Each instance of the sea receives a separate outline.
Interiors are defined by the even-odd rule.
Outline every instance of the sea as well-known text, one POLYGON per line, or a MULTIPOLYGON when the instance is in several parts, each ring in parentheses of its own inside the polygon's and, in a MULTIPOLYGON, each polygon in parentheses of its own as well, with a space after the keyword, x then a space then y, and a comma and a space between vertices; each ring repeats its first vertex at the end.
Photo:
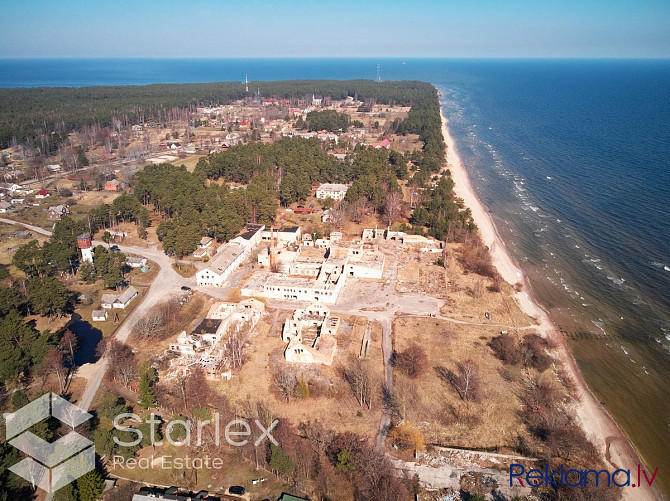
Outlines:
POLYGON ((490 212, 496 226, 512 255, 528 276, 534 293, 564 333, 589 386, 621 427, 652 471, 658 466, 657 480, 668 496, 670 488, 670 250, 670 60, 524 60, 295 58, 291 59, 8 59, 0 60, 0 87, 119 85, 228 81, 243 81, 246 74, 254 89, 264 90, 256 81, 312 78, 406 80, 425 80, 437 86, 453 137, 476 192, 490 212))

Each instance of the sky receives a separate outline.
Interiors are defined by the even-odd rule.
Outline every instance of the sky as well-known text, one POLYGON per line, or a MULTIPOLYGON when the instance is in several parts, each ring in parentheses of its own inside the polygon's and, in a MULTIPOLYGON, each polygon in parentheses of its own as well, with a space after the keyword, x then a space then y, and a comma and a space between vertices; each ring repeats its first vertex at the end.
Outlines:
POLYGON ((0 0, 2 24, 0 31, 0 58, 29 57, 51 58, 72 57, 149 57, 172 58, 197 57, 435 57, 458 58, 670 58, 670 0, 440 0, 418 1, 338 0, 276 0, 272 1, 252 0, 113 0, 0 0))

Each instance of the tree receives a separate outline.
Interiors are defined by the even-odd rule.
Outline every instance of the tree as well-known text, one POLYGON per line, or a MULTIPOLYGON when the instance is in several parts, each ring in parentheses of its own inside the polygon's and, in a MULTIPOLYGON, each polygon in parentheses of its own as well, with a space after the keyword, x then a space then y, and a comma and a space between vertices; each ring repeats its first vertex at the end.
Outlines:
POLYGON ((134 332, 140 337, 144 339, 150 338, 161 331, 165 325, 166 321, 165 315, 163 309, 158 306, 155 306, 148 311, 142 318, 137 321, 134 328, 134 332))
POLYGON ((403 423, 393 428, 389 433, 389 437, 395 446, 396 445, 400 450, 414 451, 422 450, 425 446, 425 439, 421 431, 407 423, 403 423))
POLYGON ((55 493, 53 497, 53 501, 79 501, 76 490, 73 484, 69 483, 57 491, 55 493))
POLYGON ((44 244, 43 251, 43 256, 46 261, 52 263, 56 269, 62 272, 68 271, 74 274, 75 266, 79 259, 79 253, 77 243, 77 236, 83 233, 86 229, 84 222, 74 219, 69 216, 63 216, 55 225, 50 238, 48 242, 44 244))
POLYGON ((441 379, 451 385, 463 401, 478 401, 481 397, 481 387, 479 366, 472 359, 468 359, 457 363, 457 372, 454 372, 441 366, 434 368, 441 379))
POLYGON ((351 453, 347 448, 342 448, 337 454, 337 459, 336 468, 340 471, 346 474, 350 473, 355 471, 355 465, 353 457, 351 453))
POLYGON ((28 404, 29 400, 25 392, 20 390, 16 390, 12 397, 12 408, 14 412, 28 404))
POLYGON ((69 329, 67 329, 62 336, 59 342, 59 347, 64 354, 66 362, 71 366, 74 366, 74 358, 75 354, 79 347, 79 341, 77 336, 69 329))
POLYGON ((48 336, 41 336, 33 327, 26 323, 17 310, 13 310, 0 319, 0 352, 2 356, 0 360, 0 382, 17 380, 20 375, 27 373, 33 365, 41 363, 48 350, 48 345, 51 341, 48 336))
POLYGON ((137 365, 133 351, 129 346, 115 339, 111 339, 106 341, 104 349, 104 354, 108 357, 110 364, 110 369, 109 374, 111 378, 120 382, 127 388, 130 384, 137 376, 137 365))
POLYGON ((401 192, 396 191, 392 191, 387 194, 385 198, 384 209, 385 219, 388 227, 391 227, 398 218, 402 213, 403 205, 403 197, 401 192))
POLYGON ((89 161, 85 154, 84 150, 80 144, 76 149, 77 157, 77 164, 82 167, 87 166, 89 165, 89 161))
POLYGON ((275 384, 281 396, 285 398, 287 402, 290 402, 290 398, 294 394, 297 384, 297 380, 295 376, 290 369, 284 368, 276 375, 275 380, 275 384))
POLYGON ((100 473, 96 470, 94 470, 82 476, 77 479, 76 483, 80 501, 95 501, 100 498, 104 490, 104 479, 100 473))
POLYGON ((394 353, 392 361, 394 366, 399 370, 411 378, 415 378, 424 372, 427 362, 427 355, 425 349, 416 343, 412 343, 405 351, 394 353))
POLYGON ((19 247, 12 258, 12 264, 25 273, 30 277, 37 276, 41 276, 49 272, 49 267, 44 256, 44 249, 37 240, 32 240, 27 243, 19 247))
POLYGON ((489 343, 489 345, 499 359, 500 358, 505 364, 518 365, 523 360, 516 340, 511 336, 507 334, 501 334, 501 335, 493 337, 489 343))
POLYGON ((367 361, 362 360, 353 354, 349 355, 346 365, 339 366, 339 371, 344 380, 348 383, 353 393, 361 407, 366 406, 371 410, 373 397, 378 389, 378 385, 371 370, 367 361))
POLYGON ((141 405, 146 408, 156 407, 156 399, 154 391, 154 385, 158 378, 156 370, 151 366, 145 366, 141 373, 139 387, 139 393, 141 405))
POLYGON ((110 232, 109 231, 105 231, 102 236, 101 238, 104 243, 108 244, 108 246, 110 245, 113 240, 113 238, 110 232))
POLYGON ((273 472, 279 477, 287 477, 293 473, 295 469, 294 461, 279 447, 271 443, 270 446, 270 458, 269 465, 273 472))
POLYGON ((122 414, 128 411, 128 408, 124 399, 116 396, 110 392, 107 392, 101 401, 96 410, 99 415, 111 420, 113 420, 117 415, 122 414))
POLYGON ((57 278, 49 276, 44 276, 40 277, 34 277, 29 280, 26 287, 26 296, 33 312, 47 316, 63 315, 69 310, 72 294, 57 278))
POLYGON ((78 270, 80 275, 81 280, 87 283, 91 283, 95 280, 96 274, 93 264, 88 260, 83 262, 80 266, 78 270))
POLYGON ((0 316, 5 316, 12 310, 17 310, 24 304, 24 300, 18 288, 17 284, 12 283, 10 287, 4 287, 0 286, 0 316))
POLYGON ((63 356, 62 352, 56 348, 51 348, 48 353, 43 363, 42 369, 47 376, 50 374, 56 374, 57 378, 58 378, 60 394, 64 392, 67 380, 67 374, 68 372, 64 365, 63 356))
POLYGON ((309 398, 309 387, 304 375, 305 374, 301 374, 296 386, 295 393, 296 397, 300 399, 305 399, 309 398))

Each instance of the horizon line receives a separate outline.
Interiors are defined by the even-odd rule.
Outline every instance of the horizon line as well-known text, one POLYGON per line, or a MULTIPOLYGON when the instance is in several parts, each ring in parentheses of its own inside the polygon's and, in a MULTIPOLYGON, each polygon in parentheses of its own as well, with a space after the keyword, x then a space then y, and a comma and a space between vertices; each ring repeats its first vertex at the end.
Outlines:
POLYGON ((400 56, 182 56, 178 57, 162 56, 0 56, 0 60, 176 60, 284 60, 288 59, 297 60, 340 60, 344 59, 355 60, 396 60, 400 61, 415 60, 504 60, 517 61, 564 60, 568 61, 573 60, 595 61, 600 60, 648 60, 661 61, 670 60, 670 55, 666 56, 530 56, 408 56, 404 57, 400 56))

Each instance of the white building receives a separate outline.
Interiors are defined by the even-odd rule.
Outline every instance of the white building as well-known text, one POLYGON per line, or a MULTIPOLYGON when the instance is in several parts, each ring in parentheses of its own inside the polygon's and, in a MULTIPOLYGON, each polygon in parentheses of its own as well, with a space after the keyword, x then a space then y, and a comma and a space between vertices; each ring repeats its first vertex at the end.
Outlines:
POLYGON ((126 264, 132 268, 140 268, 146 266, 147 263, 147 259, 143 257, 139 256, 130 256, 132 257, 127 257, 126 262, 126 264))
POLYGON ((301 227, 297 226, 295 227, 286 227, 279 230, 275 229, 267 230, 263 230, 261 233, 261 241, 271 241, 274 239, 275 242, 279 242, 294 243, 300 240, 301 236, 301 227))
POLYGON ((344 184, 337 184, 325 183, 327 184, 322 184, 317 188, 316 195, 316 199, 322 199, 331 198, 335 200, 343 200, 346 194, 348 187, 344 184))
POLYGON ((233 272, 245 259, 251 251, 261 240, 261 232, 265 227, 262 225, 247 225, 247 231, 222 246, 210 262, 208 267, 201 270, 196 273, 197 286, 221 287, 226 280, 233 272))
POLYGON ((101 300, 101 307, 107 309, 125 309, 134 298, 138 295, 138 291, 132 286, 128 286, 122 294, 103 294, 101 300))
POLYGON ((101 310, 93 310, 92 315, 92 321, 106 321, 108 317, 108 311, 103 309, 101 310))
POLYGON ((385 262, 385 254, 374 248, 367 249, 361 246, 350 249, 349 253, 349 257, 345 266, 345 272, 347 276, 353 277, 375 279, 382 279, 385 262))
POLYGON ((284 353, 285 358, 288 362, 299 363, 316 363, 326 365, 332 364, 337 347, 337 342, 334 337, 339 326, 339 318, 330 316, 330 309, 318 304, 313 304, 306 308, 296 310, 291 318, 287 319, 282 332, 282 340, 288 344, 284 353))

